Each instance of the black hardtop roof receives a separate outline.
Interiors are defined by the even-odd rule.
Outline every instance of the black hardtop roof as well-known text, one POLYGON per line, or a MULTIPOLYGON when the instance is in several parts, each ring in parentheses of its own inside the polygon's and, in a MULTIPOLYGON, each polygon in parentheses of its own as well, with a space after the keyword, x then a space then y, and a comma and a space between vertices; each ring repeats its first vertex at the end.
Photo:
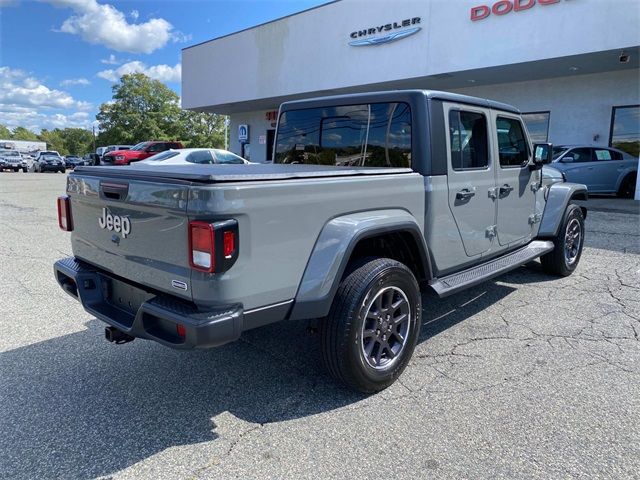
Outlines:
POLYGON ((520 114, 520 110, 508 104, 487 99, 465 95, 448 92, 431 90, 396 90, 349 94, 313 98, 284 102, 281 106, 281 111, 338 105, 345 105, 354 104, 354 102, 363 103, 374 103, 394 101, 429 99, 442 100, 450 102, 472 105, 520 114))

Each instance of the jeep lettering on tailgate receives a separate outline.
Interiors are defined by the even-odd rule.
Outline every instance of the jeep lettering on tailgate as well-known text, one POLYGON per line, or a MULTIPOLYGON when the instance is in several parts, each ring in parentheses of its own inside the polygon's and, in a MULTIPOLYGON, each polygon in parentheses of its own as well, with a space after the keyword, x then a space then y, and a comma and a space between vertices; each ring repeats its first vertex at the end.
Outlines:
POLYGON ((122 233, 122 237, 125 238, 128 236, 131 230, 131 224, 129 218, 126 216, 122 216, 112 215, 105 206, 102 210, 102 216, 98 218, 98 223, 101 229, 106 229, 110 231, 114 231, 118 233, 122 233))

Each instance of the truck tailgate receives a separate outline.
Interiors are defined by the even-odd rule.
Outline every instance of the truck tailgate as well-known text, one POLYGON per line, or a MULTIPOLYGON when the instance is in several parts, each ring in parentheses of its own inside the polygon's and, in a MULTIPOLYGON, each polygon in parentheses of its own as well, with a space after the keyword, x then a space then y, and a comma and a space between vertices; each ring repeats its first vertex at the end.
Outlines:
POLYGON ((189 189, 189 183, 164 179, 152 180, 142 180, 83 175, 71 175, 68 180, 67 192, 71 199, 74 229, 71 238, 74 254, 78 258, 136 283, 186 299, 191 300, 190 276, 191 272, 188 262, 188 219, 186 214, 189 189))

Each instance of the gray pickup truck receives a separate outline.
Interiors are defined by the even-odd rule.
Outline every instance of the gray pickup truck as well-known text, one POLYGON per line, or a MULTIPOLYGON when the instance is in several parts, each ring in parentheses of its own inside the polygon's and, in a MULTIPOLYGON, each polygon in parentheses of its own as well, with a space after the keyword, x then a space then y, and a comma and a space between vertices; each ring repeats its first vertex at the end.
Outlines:
POLYGON ((71 234, 73 257, 57 261, 54 268, 57 282, 90 313, 108 324, 105 336, 118 344, 142 337, 179 349, 215 347, 238 339, 245 330, 284 320, 317 319, 324 361, 331 375, 351 388, 364 392, 376 392, 393 383, 407 365, 419 337, 423 307, 421 293, 430 289, 443 298, 539 258, 546 273, 563 277, 572 273, 579 262, 584 241, 585 210, 574 202, 588 197, 585 185, 542 182, 541 167, 551 160, 551 144, 532 145, 518 110, 498 102, 441 92, 412 90, 328 97, 284 103, 280 109, 272 164, 103 167, 79 167, 68 176, 67 195, 58 198, 59 225, 71 234))

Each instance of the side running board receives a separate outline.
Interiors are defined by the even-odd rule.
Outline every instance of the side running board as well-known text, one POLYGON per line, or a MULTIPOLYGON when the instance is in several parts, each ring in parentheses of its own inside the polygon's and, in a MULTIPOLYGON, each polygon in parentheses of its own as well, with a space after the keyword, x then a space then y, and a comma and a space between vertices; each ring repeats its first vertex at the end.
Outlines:
POLYGON ((553 250, 554 246, 552 241, 545 241, 537 240, 530 243, 526 246, 513 252, 490 261, 466 270, 433 280, 430 285, 440 297, 444 297, 481 283, 487 280, 514 269, 547 253, 553 250))

